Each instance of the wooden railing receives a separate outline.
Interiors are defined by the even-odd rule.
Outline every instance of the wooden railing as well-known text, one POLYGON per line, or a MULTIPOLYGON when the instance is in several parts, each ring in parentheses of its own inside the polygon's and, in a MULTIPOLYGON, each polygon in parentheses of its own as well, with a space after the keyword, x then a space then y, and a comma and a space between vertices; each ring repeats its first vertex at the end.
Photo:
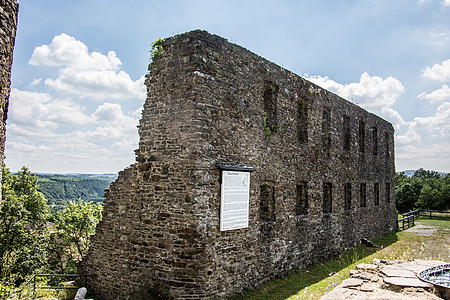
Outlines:
POLYGON ((397 219, 397 228, 398 230, 407 228, 411 227, 415 225, 415 219, 419 218, 420 217, 429 217, 430 219, 435 218, 450 218, 450 211, 427 210, 418 209, 416 210, 405 213, 401 219, 397 219), (401 222, 401 227, 400 225, 401 222))
POLYGON ((75 286, 36 286, 36 278, 39 277, 59 277, 80 278, 84 278, 84 287, 87 287, 87 278, 89 277, 96 276, 98 275, 78 274, 35 274, 28 280, 20 290, 19 290, 15 292, 19 294, 19 299, 20 297, 21 299, 23 290, 32 282, 33 282, 33 286, 32 288, 25 296, 28 300, 28 296, 32 291, 33 295, 33 299, 35 298, 36 294, 36 289, 78 289, 81 287, 75 286))
POLYGON ((399 219, 397 219, 397 228, 398 230, 408 228, 414 226, 415 222, 415 219, 419 217, 420 215, 420 210, 416 210, 414 211, 413 211, 403 214, 403 218, 399 219), (400 226, 400 221, 402 224, 402 226, 400 226))
POLYGON ((427 217, 429 217, 431 220, 433 217, 438 218, 450 218, 450 211, 446 211, 428 210, 420 210, 420 216, 427 217))

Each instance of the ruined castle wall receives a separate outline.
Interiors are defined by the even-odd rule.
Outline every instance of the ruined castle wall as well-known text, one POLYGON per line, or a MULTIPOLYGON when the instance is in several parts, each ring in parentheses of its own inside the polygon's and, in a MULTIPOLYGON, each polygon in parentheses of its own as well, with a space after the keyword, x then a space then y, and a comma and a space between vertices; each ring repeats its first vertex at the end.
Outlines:
POLYGON ((171 297, 179 299, 225 298, 334 255, 358 243, 363 237, 371 238, 393 231, 395 226, 393 126, 386 121, 225 39, 199 30, 164 40, 164 53, 155 60, 146 81, 148 94, 139 127, 140 143, 136 155, 137 163, 122 172, 107 194, 103 217, 83 266, 84 271, 97 274, 92 287, 106 299, 129 296, 146 284, 150 286, 160 282, 170 291, 171 297), (219 231, 221 173, 216 163, 247 165, 255 169, 250 178, 249 228, 226 231, 219 231))
MULTIPOLYGON (((6 133, 5 130, 9 102, 11 79, 11 70, 13 59, 13 51, 15 40, 17 24, 18 8, 17 0, 0 0, 0 22, 1 26, 0 33, 0 65, 1 69, 0 74, 0 159, 2 163, 3 161, 4 150, 6 133)), ((1 173, 0 175, 0 183, 1 181, 1 173)))

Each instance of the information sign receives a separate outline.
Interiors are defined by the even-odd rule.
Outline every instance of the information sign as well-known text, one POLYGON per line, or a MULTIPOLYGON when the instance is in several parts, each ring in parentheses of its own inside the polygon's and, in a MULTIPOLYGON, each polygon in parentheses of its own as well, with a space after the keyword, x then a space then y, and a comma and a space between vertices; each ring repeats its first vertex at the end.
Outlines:
POLYGON ((221 200, 220 221, 220 230, 223 231, 244 228, 248 227, 249 211, 249 201, 250 179, 250 173, 248 172, 222 170, 221 200))

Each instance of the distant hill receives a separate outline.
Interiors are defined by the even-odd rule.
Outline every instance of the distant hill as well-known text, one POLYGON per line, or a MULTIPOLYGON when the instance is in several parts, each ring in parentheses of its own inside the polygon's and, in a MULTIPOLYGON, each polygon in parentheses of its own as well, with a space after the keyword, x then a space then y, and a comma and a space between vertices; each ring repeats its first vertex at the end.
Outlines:
MULTIPOLYGON (((414 175, 414 173, 418 170, 405 170, 403 171, 398 171, 398 173, 403 173, 407 176, 410 177, 414 175)), ((442 172, 436 172, 442 176, 444 176, 448 173, 442 172)))
POLYGON ((70 201, 74 201, 80 199, 87 201, 98 202, 103 202, 104 198, 105 189, 109 188, 111 182, 117 178, 117 175, 111 174, 43 174, 37 173, 39 187, 38 191, 42 192, 47 200, 49 205, 65 205, 70 201))

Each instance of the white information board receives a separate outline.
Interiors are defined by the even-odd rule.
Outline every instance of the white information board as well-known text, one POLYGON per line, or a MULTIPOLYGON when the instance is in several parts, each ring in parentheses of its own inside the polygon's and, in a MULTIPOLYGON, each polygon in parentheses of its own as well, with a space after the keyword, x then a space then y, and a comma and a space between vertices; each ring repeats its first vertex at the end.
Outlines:
POLYGON ((220 230, 223 231, 238 229, 248 227, 249 211, 249 201, 250 179, 250 173, 248 172, 234 171, 222 170, 221 200, 220 215, 220 230))

